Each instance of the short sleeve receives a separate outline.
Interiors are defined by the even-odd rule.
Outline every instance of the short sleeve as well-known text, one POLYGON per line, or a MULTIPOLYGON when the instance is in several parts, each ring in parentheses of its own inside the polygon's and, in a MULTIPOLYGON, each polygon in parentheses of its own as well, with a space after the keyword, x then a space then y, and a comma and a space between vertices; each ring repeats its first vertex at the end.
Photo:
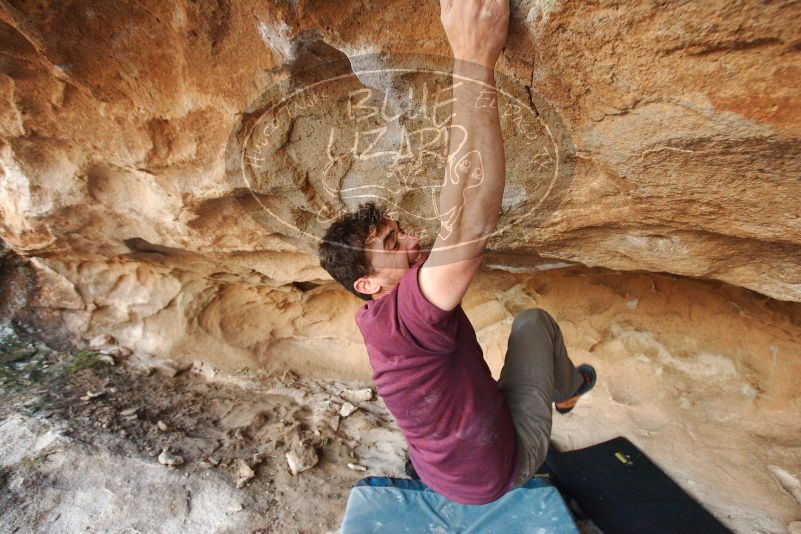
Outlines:
POLYGON ((420 347, 431 352, 450 353, 455 349, 458 343, 457 337, 459 324, 458 315, 461 304, 452 310, 442 310, 427 300, 420 290, 418 277, 422 262, 411 268, 400 281, 398 291, 397 302, 399 319, 406 327, 409 333, 420 347))

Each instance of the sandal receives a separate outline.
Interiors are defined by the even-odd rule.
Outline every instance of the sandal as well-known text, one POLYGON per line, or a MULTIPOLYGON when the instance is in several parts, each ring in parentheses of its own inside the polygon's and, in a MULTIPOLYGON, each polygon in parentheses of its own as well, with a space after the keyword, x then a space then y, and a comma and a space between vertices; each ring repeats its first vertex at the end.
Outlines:
POLYGON ((560 408, 555 402, 555 408, 558 413, 563 414, 569 413, 574 407, 579 397, 593 389, 597 379, 595 368, 588 364, 581 364, 577 369, 584 377, 584 383, 579 387, 574 396, 560 404, 571 401, 571 400, 576 399, 571 406, 567 408, 560 408))

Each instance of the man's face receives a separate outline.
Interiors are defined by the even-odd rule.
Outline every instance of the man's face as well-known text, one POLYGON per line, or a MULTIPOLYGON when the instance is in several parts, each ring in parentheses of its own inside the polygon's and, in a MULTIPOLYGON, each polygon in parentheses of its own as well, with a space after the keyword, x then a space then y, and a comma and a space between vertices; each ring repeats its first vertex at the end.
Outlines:
POLYGON ((420 253, 420 241, 417 237, 404 233, 398 222, 388 218, 380 230, 372 233, 366 242, 366 255, 376 272, 373 276, 359 278, 354 286, 359 291, 379 297, 391 291, 399 282, 405 272, 418 261, 422 261, 426 257, 420 253))

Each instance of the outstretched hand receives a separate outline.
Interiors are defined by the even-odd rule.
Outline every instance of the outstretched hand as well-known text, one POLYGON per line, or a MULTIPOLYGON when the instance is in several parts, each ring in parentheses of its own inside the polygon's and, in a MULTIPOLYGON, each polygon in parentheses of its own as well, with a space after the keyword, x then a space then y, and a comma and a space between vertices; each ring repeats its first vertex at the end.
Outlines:
POLYGON ((509 0, 441 0, 441 20, 456 60, 474 63, 493 69, 506 41, 509 16, 509 0))

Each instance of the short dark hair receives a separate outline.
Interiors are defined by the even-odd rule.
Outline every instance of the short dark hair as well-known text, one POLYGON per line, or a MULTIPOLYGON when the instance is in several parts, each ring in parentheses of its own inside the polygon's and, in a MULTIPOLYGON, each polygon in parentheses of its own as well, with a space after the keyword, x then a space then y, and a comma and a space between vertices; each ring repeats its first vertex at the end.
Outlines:
POLYGON ((353 283, 361 277, 376 274, 366 252, 366 242, 372 231, 380 231, 387 218, 386 208, 371 201, 360 205, 357 211, 343 214, 337 220, 332 223, 319 243, 318 252, 321 266, 337 281, 352 293, 364 300, 372 300, 372 296, 355 290, 353 283))

